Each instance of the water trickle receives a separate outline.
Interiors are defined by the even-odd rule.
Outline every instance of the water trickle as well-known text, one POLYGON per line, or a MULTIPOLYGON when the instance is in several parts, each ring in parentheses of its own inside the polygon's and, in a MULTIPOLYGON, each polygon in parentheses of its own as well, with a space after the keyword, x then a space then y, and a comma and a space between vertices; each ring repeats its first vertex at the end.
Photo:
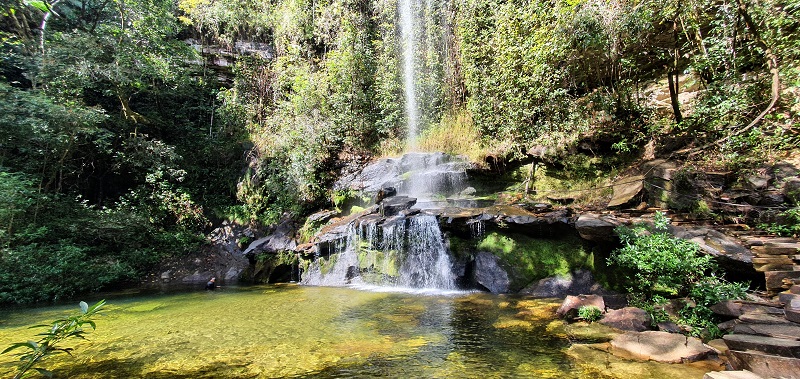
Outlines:
POLYGON ((400 22, 400 26, 402 39, 403 59, 403 78, 405 102, 407 121, 407 139, 408 147, 412 150, 416 148, 416 144, 418 117, 418 109, 416 97, 415 52, 416 54, 416 24, 413 6, 413 0, 400 0, 399 4, 400 22))

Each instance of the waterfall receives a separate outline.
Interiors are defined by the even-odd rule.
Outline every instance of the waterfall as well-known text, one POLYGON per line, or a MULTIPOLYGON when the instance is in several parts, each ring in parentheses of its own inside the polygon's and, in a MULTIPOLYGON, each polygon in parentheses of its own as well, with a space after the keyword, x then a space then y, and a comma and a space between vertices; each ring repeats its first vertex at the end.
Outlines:
POLYGON ((413 7, 412 0, 400 0, 399 4, 400 18, 400 25, 402 40, 403 68, 403 78, 405 102, 407 121, 407 148, 413 151, 416 147, 416 141, 418 130, 418 109, 416 95, 416 82, 415 65, 416 43, 416 20, 413 7))
POLYGON ((382 226, 375 222, 361 223, 354 222, 349 225, 348 235, 343 244, 334 244, 335 251, 327 256, 318 256, 309 266, 302 276, 301 284, 326 286, 369 285, 406 288, 450 290, 455 289, 455 280, 448 254, 436 217, 429 215, 421 214, 392 222, 384 221, 382 226))

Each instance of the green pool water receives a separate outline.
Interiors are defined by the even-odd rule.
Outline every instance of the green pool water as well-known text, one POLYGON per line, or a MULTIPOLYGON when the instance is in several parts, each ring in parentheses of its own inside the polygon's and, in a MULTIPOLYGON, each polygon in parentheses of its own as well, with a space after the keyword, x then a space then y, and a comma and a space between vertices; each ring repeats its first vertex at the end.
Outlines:
MULTIPOLYGON (((41 366, 54 371, 57 378, 362 378, 369 377, 424 378, 701 378, 709 368, 702 365, 677 365, 624 361, 594 347, 574 342, 599 342, 604 331, 585 332, 579 327, 565 325, 553 316, 556 302, 474 293, 429 294, 396 293, 291 285, 229 288, 212 292, 201 291, 111 298, 103 316, 97 319, 97 330, 88 335, 89 341, 71 341, 65 345, 75 348, 74 357, 58 356, 45 360, 41 366)), ((50 321, 78 310, 76 305, 0 310, 0 347, 33 338, 38 329, 27 329, 31 325, 50 321)), ((12 356, 2 355, 0 377, 11 377, 13 372, 12 356)))

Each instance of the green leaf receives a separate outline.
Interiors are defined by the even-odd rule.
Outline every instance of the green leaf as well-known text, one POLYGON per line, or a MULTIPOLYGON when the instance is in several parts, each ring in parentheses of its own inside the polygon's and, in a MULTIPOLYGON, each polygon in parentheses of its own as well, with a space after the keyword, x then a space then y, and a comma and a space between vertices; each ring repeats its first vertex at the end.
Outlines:
POLYGON ((0 353, 0 354, 4 354, 8 352, 9 352, 21 347, 27 347, 35 350, 38 345, 36 342, 32 341, 28 341, 26 342, 21 342, 15 343, 11 345, 0 353))
POLYGON ((80 307, 83 313, 85 314, 88 312, 89 308, 88 304, 84 301, 81 301, 79 304, 80 307))
POLYGON ((27 5, 31 6, 40 10, 44 12, 49 12, 50 10, 49 6, 43 1, 39 1, 36 0, 27 2, 27 5))

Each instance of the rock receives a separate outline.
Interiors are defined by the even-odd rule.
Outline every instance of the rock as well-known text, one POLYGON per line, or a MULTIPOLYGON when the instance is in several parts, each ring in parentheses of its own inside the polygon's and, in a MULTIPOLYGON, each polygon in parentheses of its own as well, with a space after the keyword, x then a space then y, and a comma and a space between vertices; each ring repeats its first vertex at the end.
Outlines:
POLYGON ((779 289, 784 288, 784 279, 796 280, 800 279, 800 271, 771 271, 769 272, 765 272, 765 285, 768 290, 779 289))
POLYGON ((718 329, 722 332, 727 333, 728 333, 732 332, 736 324, 737 319, 732 319, 734 320, 730 320, 717 324, 718 329))
POLYGON ((779 338, 742 334, 731 334, 723 336, 726 345, 730 350, 747 351, 755 351, 767 354, 796 358, 800 358, 800 341, 790 340, 779 338))
POLYGON ((417 200, 418 199, 405 196, 395 196, 384 199, 380 204, 381 214, 382 212, 383 216, 388 217, 396 215, 400 213, 401 211, 409 209, 416 204, 417 200))
POLYGON ((639 175, 630 177, 623 178, 613 184, 613 194, 608 206, 609 208, 618 207, 623 207, 633 202, 637 204, 641 201, 641 194, 644 187, 643 182, 644 176, 639 175))
POLYGON ((338 213, 333 210, 324 210, 315 213, 307 217, 306 222, 310 224, 321 224, 326 222, 338 213))
POLYGON ((674 236, 697 243, 703 251, 713 256, 718 257, 726 258, 730 260, 743 263, 748 265, 752 263, 753 255, 752 251, 744 246, 737 240, 713 229, 702 227, 694 227, 672 226, 671 231, 674 236))
POLYGON ((729 349, 723 339, 715 339, 707 342, 706 341, 706 345, 715 350, 716 355, 724 355, 729 349))
POLYGON ((774 207, 779 206, 783 204, 785 200, 783 193, 778 191, 768 191, 761 193, 761 197, 757 204, 758 205, 763 206, 774 207))
POLYGON ((521 294, 529 295, 542 298, 552 297, 559 298, 563 298, 568 295, 591 294, 596 294, 603 295, 610 292, 606 290, 594 281, 592 274, 589 270, 580 269, 566 276, 555 276, 542 279, 520 291, 521 294))
POLYGON ((745 183, 750 189, 758 191, 763 190, 767 188, 769 184, 769 177, 761 176, 750 176, 745 179, 745 183))
POLYGON ((731 317, 738 317, 746 313, 763 313, 775 315, 782 315, 784 311, 780 308, 768 303, 758 303, 735 300, 727 300, 711 306, 710 309, 716 314, 731 317))
POLYGON ((682 331, 681 327, 677 324, 676 323, 667 321, 668 322, 659 322, 657 325, 659 331, 661 331, 671 333, 681 333, 682 331))
POLYGON ((556 312, 560 316, 569 319, 576 319, 579 308, 583 306, 594 306, 598 308, 602 311, 605 311, 605 304, 602 296, 594 295, 580 295, 576 296, 567 296, 562 304, 556 312))
POLYGON ((162 281, 166 282, 170 281, 171 277, 171 271, 169 270, 161 273, 160 277, 162 281))
POLYGON ((730 364, 736 369, 741 370, 749 370, 756 374, 766 378, 800 379, 800 359, 783 357, 765 354, 757 352, 746 352, 730 350, 728 354, 730 364))
POLYGON ((614 241, 616 237, 613 230, 622 223, 612 216, 603 216, 598 214, 586 213, 579 216, 575 223, 575 228, 581 237, 582 238, 593 241, 614 241))
POLYGON ((470 196, 474 195, 477 191, 475 188, 470 186, 466 188, 462 191, 459 193, 463 196, 470 196))
POLYGON ((626 295, 618 294, 603 294, 603 298, 607 309, 619 309, 624 308, 628 306, 628 301, 626 295))
POLYGON ((510 281, 507 272, 501 267, 499 258, 492 254, 487 252, 479 252, 475 258, 475 281, 482 286, 491 292, 496 294, 501 293, 506 293, 509 291, 510 281))
POLYGON ((712 350, 703 344, 699 339, 682 335, 658 331, 646 331, 642 332, 628 332, 617 336, 611 342, 612 354, 644 360, 651 360, 668 363, 677 363, 692 362, 705 358, 712 350))
POLYGON ((782 191, 783 196, 791 202, 791 203, 796 204, 800 203, 800 178, 795 177, 793 178, 787 179, 783 186, 782 191))
POLYGON ((652 319, 647 312, 639 308, 631 307, 627 307, 622 309, 608 311, 604 317, 599 321, 601 324, 625 331, 634 331, 639 332, 652 329, 651 328, 652 319))
POLYGON ((734 333, 741 334, 758 335, 779 338, 796 340, 800 340, 800 326, 793 323, 787 324, 750 324, 738 323, 734 328, 734 333))
POLYGON ((756 324, 771 324, 778 325, 785 324, 789 324, 791 323, 784 318, 779 315, 773 315, 757 312, 751 312, 743 314, 739 318, 740 323, 756 324))
POLYGON ((738 371, 718 371, 706 373, 702 379, 763 379, 762 377, 751 372, 746 370, 740 370, 738 371))

